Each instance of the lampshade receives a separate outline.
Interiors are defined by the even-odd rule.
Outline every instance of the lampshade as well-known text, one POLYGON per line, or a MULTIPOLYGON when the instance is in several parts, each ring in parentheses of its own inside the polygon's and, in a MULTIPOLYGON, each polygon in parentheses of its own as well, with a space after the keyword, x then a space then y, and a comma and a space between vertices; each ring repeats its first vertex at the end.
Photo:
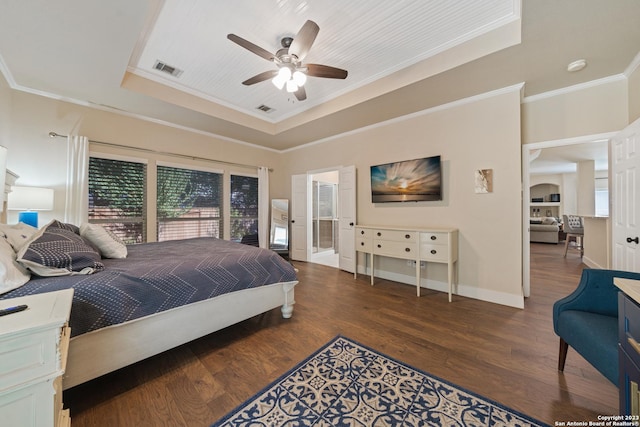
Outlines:
POLYGON ((54 197, 54 190, 49 188, 13 186, 8 198, 8 209, 12 210, 29 211, 45 211, 53 209, 54 197))

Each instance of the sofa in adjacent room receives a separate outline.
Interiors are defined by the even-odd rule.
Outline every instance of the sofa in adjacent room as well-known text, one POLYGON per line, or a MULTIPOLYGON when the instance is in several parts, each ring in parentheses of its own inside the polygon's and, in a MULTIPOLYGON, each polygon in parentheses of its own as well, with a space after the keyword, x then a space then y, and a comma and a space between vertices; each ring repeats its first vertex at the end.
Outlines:
POLYGON ((557 244, 559 241, 559 233, 560 227, 557 219, 553 217, 530 218, 530 242, 550 243, 557 244))

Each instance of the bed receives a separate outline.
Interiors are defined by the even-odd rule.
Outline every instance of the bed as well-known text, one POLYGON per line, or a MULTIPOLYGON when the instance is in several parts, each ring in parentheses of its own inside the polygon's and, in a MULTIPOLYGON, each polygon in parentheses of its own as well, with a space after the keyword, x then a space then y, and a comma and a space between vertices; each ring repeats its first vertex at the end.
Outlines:
POLYGON ((100 250, 92 245, 99 255, 87 254, 91 250, 74 246, 77 239, 83 239, 77 227, 55 221, 33 235, 25 237, 26 244, 16 254, 17 263, 30 268, 31 274, 39 268, 29 265, 29 250, 37 251, 35 258, 39 263, 44 259, 56 259, 50 254, 52 245, 45 237, 56 240, 55 247, 65 247, 61 262, 73 260, 73 264, 44 277, 32 274, 27 282, 0 295, 2 299, 73 288, 74 295, 70 318, 71 336, 67 366, 63 381, 64 390, 280 306, 284 318, 291 318, 294 302, 294 287, 298 283, 294 267, 273 251, 213 238, 200 238, 125 246, 126 257, 104 258, 100 250), (60 244, 60 235, 73 241, 60 244), (75 272, 71 275, 64 274, 64 269, 75 272))

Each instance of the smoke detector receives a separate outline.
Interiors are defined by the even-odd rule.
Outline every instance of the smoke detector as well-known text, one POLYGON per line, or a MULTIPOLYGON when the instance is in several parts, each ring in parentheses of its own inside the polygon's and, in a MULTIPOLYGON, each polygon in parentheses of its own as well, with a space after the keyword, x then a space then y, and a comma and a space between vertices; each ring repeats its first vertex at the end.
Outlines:
POLYGON ((581 70, 585 68, 587 64, 586 60, 584 59, 579 59, 568 64, 567 69, 568 72, 576 72, 581 70))

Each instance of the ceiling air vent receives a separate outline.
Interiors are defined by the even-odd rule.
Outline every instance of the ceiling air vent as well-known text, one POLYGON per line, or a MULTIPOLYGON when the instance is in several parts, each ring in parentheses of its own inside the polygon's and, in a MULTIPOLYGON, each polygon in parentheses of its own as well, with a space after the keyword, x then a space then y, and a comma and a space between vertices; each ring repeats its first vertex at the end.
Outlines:
POLYGON ((275 111, 275 109, 266 105, 262 104, 255 108, 262 111, 268 113, 275 111))
POLYGON ((167 73, 175 77, 179 77, 182 74, 183 70, 181 70, 175 67, 169 65, 161 61, 157 60, 154 65, 154 69, 167 73))

